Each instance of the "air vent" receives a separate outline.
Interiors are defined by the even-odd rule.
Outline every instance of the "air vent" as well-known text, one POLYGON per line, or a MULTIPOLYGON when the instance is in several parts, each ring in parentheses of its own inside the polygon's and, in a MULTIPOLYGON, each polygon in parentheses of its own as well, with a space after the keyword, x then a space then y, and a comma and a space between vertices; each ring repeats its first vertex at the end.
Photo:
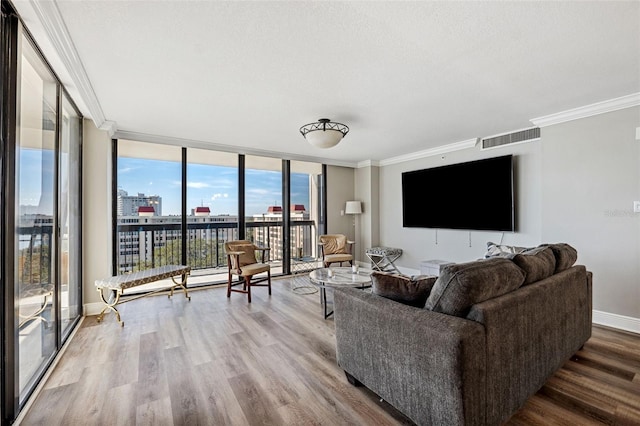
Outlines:
POLYGON ((509 144, 528 142, 540 139, 540 128, 536 127, 534 128, 527 129, 520 131, 482 139, 481 141, 482 145, 482 149, 486 149, 493 148, 509 144))

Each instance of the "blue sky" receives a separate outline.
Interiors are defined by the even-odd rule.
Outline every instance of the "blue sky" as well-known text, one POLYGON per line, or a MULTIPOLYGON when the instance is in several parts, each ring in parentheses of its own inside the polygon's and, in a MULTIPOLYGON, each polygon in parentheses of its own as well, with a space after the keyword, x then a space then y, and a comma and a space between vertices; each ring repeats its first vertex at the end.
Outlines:
MULTIPOLYGON (((162 215, 179 215, 181 199, 181 164, 176 162, 118 157, 118 187, 133 195, 140 193, 147 195, 160 195, 162 199, 162 215)), ((238 194, 238 169, 234 167, 194 164, 187 164, 187 210, 203 205, 210 207, 212 215, 226 214, 237 215, 238 194)), ((282 205, 282 188, 281 172, 247 169, 245 180, 245 209, 248 216, 264 213, 270 205, 282 205)), ((291 199, 293 204, 302 204, 309 209, 309 174, 291 173, 291 199)))
POLYGON ((54 156, 52 150, 48 150, 28 149, 22 148, 18 150, 19 160, 19 204, 25 206, 38 206, 38 213, 48 215, 52 215, 53 207, 53 197, 54 183, 53 178, 54 156))

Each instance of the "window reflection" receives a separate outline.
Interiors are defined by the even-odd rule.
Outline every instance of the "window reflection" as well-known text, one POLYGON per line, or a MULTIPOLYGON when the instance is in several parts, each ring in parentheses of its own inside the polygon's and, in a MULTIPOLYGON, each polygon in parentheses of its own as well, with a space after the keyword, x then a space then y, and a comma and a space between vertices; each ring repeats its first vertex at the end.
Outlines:
POLYGON ((17 327, 19 356, 18 361, 20 397, 21 401, 56 350, 56 321, 53 300, 55 273, 54 191, 56 121, 57 107, 57 84, 27 39, 23 36, 19 39, 20 71, 18 77, 19 97, 17 107, 16 186, 16 245, 15 268, 17 327))

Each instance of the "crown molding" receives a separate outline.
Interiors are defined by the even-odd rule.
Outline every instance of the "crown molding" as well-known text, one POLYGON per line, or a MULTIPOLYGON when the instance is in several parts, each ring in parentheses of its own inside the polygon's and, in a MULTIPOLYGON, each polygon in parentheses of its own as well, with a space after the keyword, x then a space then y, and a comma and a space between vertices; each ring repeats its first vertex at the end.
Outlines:
POLYGON ((99 128, 99 129, 107 131, 108 134, 110 138, 113 138, 117 131, 117 126, 116 122, 108 120, 107 120, 103 122, 103 123, 99 128))
MULTIPOLYGON (((102 129, 106 121, 105 116, 95 92, 70 35, 61 14, 55 1, 44 1, 30 0, 29 3, 34 10, 35 14, 57 54, 60 60, 68 73, 80 96, 85 103, 89 112, 90 117, 94 122, 97 127, 102 129)), ((107 124, 107 128, 111 128, 112 124, 107 124)))
POLYGON ((379 167, 380 166, 380 162, 375 160, 365 160, 357 163, 357 168, 375 167, 379 167))
POLYGON ((380 161, 380 166, 385 166, 404 162, 428 157, 475 147, 479 141, 479 137, 467 140, 445 145, 409 154, 399 156, 380 161))
POLYGON ((640 92, 588 105, 536 118, 530 120, 536 127, 545 127, 570 121, 588 117, 631 107, 640 106, 640 92))
POLYGON ((227 145, 195 140, 170 137, 136 132, 123 130, 116 130, 113 136, 115 138, 177 146, 219 151, 240 154, 263 156, 289 160, 311 162, 343 167, 356 168, 357 164, 353 162, 342 161, 316 157, 299 155, 288 153, 271 151, 231 145, 227 145))

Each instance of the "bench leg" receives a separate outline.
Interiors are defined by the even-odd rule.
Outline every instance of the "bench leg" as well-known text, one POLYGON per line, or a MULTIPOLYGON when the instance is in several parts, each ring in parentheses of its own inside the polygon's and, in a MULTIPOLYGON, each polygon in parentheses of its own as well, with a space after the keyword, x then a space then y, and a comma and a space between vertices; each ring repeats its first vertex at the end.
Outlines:
POLYGON ((106 311, 109 310, 113 311, 119 324, 123 327, 125 322, 122 321, 119 313, 115 306, 118 304, 120 297, 121 293, 120 289, 115 291, 115 299, 111 302, 107 301, 104 296, 103 289, 101 288, 96 289, 99 293, 101 299, 105 305, 101 312, 97 317, 97 322, 102 322, 103 318, 106 311))
POLYGON ((188 273, 182 275, 182 281, 178 283, 177 281, 176 283, 175 277, 171 277, 172 280, 174 284, 175 285, 171 287, 170 291, 169 298, 173 296, 174 289, 177 287, 181 287, 184 292, 186 298, 190 301, 191 299, 188 293, 188 291, 186 285, 189 274, 188 273))

